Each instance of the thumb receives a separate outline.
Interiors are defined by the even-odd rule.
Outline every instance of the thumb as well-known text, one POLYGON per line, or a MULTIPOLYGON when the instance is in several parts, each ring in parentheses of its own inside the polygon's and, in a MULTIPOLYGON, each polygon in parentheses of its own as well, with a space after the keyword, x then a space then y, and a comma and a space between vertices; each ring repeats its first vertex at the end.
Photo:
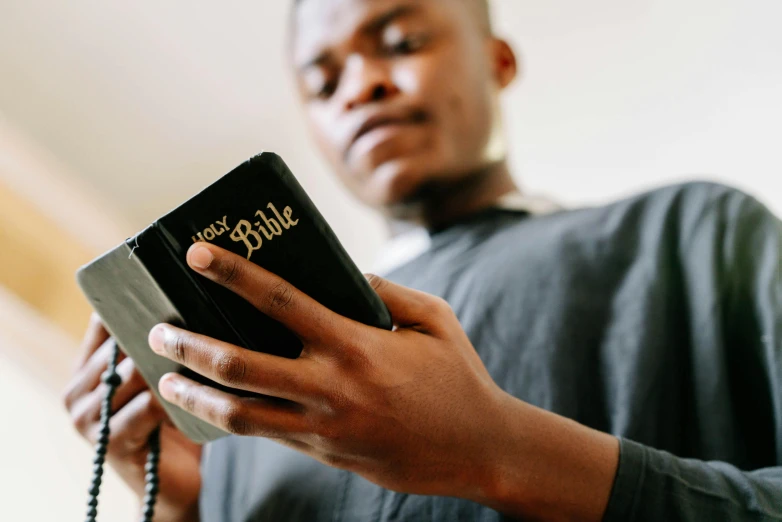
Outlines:
POLYGON ((394 325, 403 328, 411 328, 429 331, 435 326, 436 313, 439 309, 438 302, 442 300, 430 294, 394 283, 374 274, 364 274, 372 287, 389 309, 394 325))

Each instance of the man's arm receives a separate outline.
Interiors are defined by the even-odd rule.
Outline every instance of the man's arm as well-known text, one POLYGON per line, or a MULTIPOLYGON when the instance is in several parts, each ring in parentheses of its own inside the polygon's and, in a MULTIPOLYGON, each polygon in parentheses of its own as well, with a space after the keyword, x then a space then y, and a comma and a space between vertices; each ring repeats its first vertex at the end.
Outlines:
POLYGON ((775 439, 777 460, 763 469, 741 470, 727 463, 686 459, 625 439, 621 439, 618 465, 608 450, 607 434, 594 435, 583 429, 570 429, 556 416, 523 412, 517 407, 514 415, 516 433, 529 433, 534 440, 525 442, 521 437, 497 447, 503 449, 497 456, 495 487, 486 503, 505 513, 547 520, 570 519, 597 520, 595 508, 603 501, 605 522, 699 521, 704 520, 759 521, 782 521, 782 223, 755 199, 738 191, 720 189, 704 213, 693 233, 720 239, 708 249, 717 253, 716 267, 704 266, 713 258, 694 251, 686 252, 691 270, 716 270, 721 290, 720 308, 724 311, 723 337, 734 362, 732 379, 737 407, 758 409, 774 417, 756 424, 774 432, 757 434, 760 440, 775 439), (615 476, 606 477, 611 469, 617 470, 615 476))
POLYGON ((747 472, 722 462, 707 462, 676 457, 666 452, 649 448, 628 440, 622 440, 622 455, 613 494, 604 519, 606 522, 619 521, 635 522, 665 520, 693 521, 710 520, 755 521, 782 521, 782 467, 773 467, 747 472))
POLYGON ((782 521, 782 467, 773 467, 747 472, 725 463, 685 459, 624 439, 618 439, 622 449, 617 456, 617 439, 545 411, 521 411, 530 406, 519 401, 515 409, 516 428, 507 432, 519 435, 508 441, 499 441, 493 476, 471 499, 511 516, 526 520, 584 520, 612 522, 637 522, 726 520, 737 521, 782 521))

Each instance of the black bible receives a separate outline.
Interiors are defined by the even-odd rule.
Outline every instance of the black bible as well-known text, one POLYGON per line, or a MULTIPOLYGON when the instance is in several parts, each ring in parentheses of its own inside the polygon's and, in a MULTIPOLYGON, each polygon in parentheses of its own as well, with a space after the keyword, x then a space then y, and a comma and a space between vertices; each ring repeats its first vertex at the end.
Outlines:
POLYGON ((281 277, 334 312, 374 327, 390 330, 393 325, 387 308, 348 255, 331 229, 280 157, 274 153, 264 152, 248 160, 132 237, 79 269, 76 281, 121 349, 132 359, 173 422, 183 433, 196 442, 212 440, 227 433, 166 402, 158 395, 157 384, 163 373, 178 371, 198 381, 220 388, 225 388, 153 352, 147 344, 148 333, 156 323, 165 322, 252 350, 289 358, 297 358, 302 348, 301 342, 287 329, 232 292, 193 271, 185 261, 187 249, 195 241, 208 241, 238 254, 281 277))

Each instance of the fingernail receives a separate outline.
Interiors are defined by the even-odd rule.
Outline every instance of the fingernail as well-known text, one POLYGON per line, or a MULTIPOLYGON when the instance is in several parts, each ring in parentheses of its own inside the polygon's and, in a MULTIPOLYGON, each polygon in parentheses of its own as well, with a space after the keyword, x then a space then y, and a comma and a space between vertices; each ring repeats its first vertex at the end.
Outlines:
POLYGON ((167 334, 168 331, 166 327, 162 325, 156 325, 150 332, 148 338, 148 342, 151 349, 155 352, 162 355, 165 351, 165 347, 167 334))
POLYGON ((176 379, 172 374, 167 374, 162 376, 159 382, 158 388, 160 393, 165 399, 170 401, 175 398, 177 385, 176 379))
POLYGON ((195 244, 191 249, 188 256, 189 263, 194 268, 201 270, 207 269, 210 265, 214 258, 212 253, 208 248, 195 244))

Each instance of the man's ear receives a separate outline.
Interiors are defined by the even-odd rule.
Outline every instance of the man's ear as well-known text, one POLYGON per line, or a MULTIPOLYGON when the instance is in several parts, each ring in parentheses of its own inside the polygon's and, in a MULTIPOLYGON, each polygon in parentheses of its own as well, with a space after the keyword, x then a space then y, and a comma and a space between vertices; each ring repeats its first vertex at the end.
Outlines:
POLYGON ((494 78, 501 90, 507 87, 519 74, 520 65, 517 60, 516 54, 511 47, 505 40, 496 37, 491 39, 491 53, 494 78))

